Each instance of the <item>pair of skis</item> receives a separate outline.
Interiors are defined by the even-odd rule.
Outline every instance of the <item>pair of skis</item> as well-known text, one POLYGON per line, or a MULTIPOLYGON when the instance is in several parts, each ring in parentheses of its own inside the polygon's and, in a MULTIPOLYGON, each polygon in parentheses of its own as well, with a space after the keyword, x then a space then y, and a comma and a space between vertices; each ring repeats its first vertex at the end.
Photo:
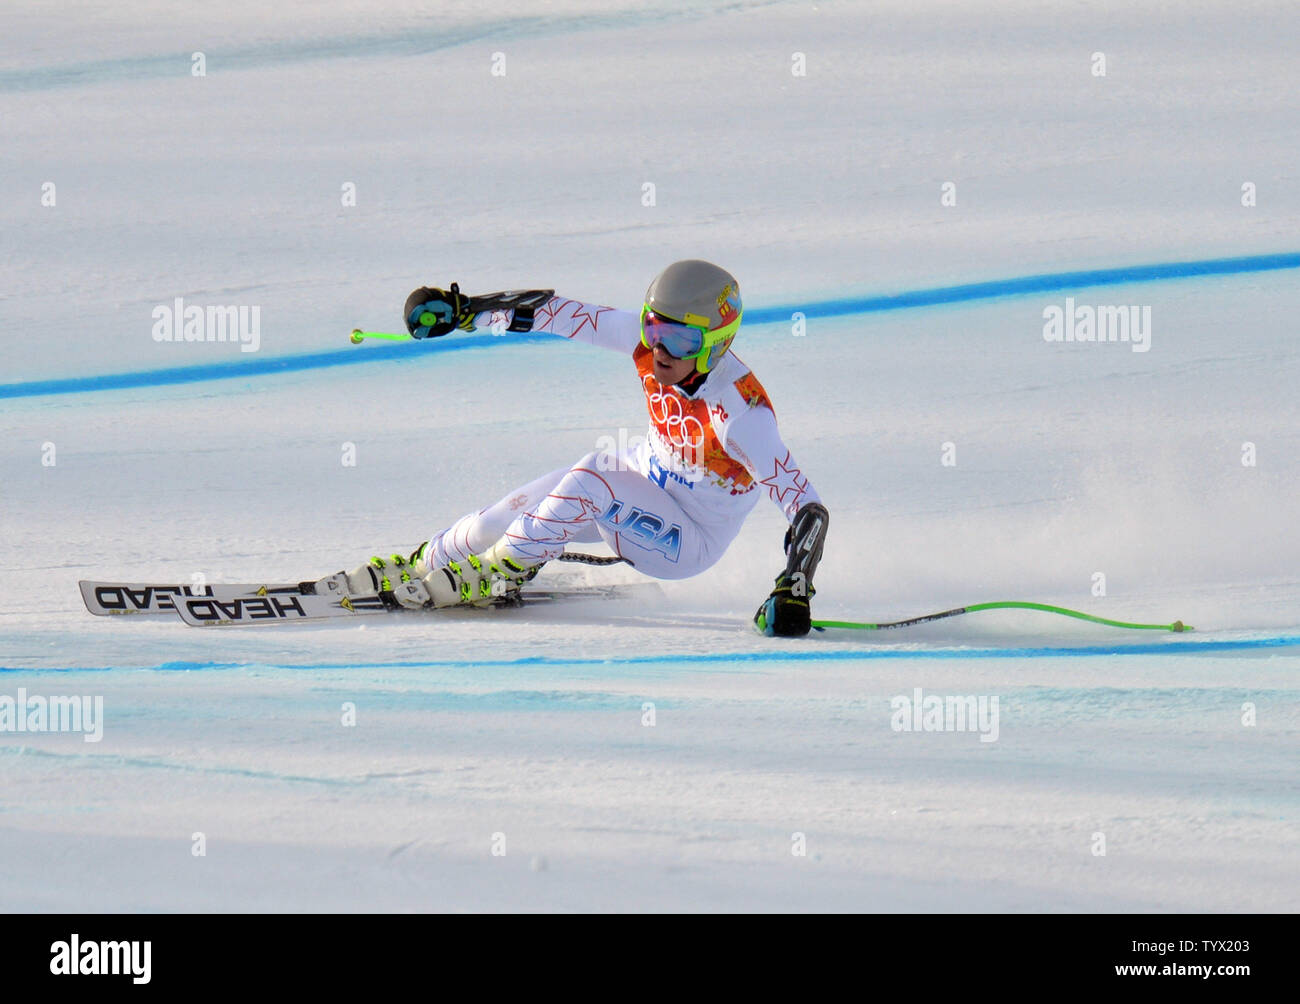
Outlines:
MULTIPOLYGON (((98 616, 137 615, 177 616, 188 625, 198 627, 284 623, 345 619, 421 611, 400 606, 389 594, 352 595, 331 590, 318 592, 317 582, 221 584, 199 586, 167 583, 132 583, 84 580, 78 583, 88 612, 98 616)), ((492 606, 511 606, 582 598, 610 599, 658 589, 657 584, 650 582, 642 584, 550 587, 527 584, 522 593, 501 596, 492 606)), ((626 559, 566 552, 559 560, 589 564, 616 564, 626 559)))
MULTIPOLYGON (((82 581, 78 584, 88 612, 100 616, 139 615, 177 616, 185 624, 196 627, 275 624, 346 619, 403 613, 417 613, 379 595, 322 594, 315 591, 315 582, 291 584, 217 584, 201 587, 177 584, 82 581)), ((526 589, 519 601, 497 600, 495 606, 510 606, 584 598, 611 599, 633 594, 639 590, 658 587, 648 584, 526 589)))

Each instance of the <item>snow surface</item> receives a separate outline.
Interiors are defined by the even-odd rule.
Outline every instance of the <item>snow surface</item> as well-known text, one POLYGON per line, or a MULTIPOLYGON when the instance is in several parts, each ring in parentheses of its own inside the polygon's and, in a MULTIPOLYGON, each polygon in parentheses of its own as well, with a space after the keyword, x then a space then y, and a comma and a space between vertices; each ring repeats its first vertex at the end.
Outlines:
MULTIPOLYGON (((0 695, 102 695, 105 736, 0 733, 0 910, 758 910, 1293 911, 1298 899, 1300 353, 1295 340, 1300 271, 1289 269, 1077 288, 912 309, 815 316, 822 302, 1052 272, 1300 251, 1299 84, 1294 3, 945 3, 367 3, 184 5, 8 2, 0 47, 1 385, 331 352, 336 365, 230 379, 0 399, 0 695), (80 578, 236 581, 312 577, 418 541, 454 517, 645 423, 628 362, 579 346, 478 335, 391 353, 345 342, 352 326, 391 330, 413 285, 457 280, 472 292, 534 285, 633 309, 659 267, 698 255, 736 272, 751 312, 810 313, 805 338, 787 322, 749 323, 736 348, 771 392, 784 434, 833 513, 816 616, 884 621, 983 600, 1035 599, 1129 620, 1188 621, 1195 635, 1125 632, 1029 612, 976 614, 903 632, 761 639, 747 622, 780 565, 781 515, 764 501, 717 568, 650 598, 283 630, 194 630, 166 620, 90 618, 75 589, 80 578), (262 349, 153 341, 151 310, 175 299, 261 307, 262 349), (1152 348, 1044 342, 1042 310, 1070 295, 1080 303, 1151 306, 1152 348), (1000 698, 1000 736, 892 730, 890 699, 923 692, 1000 698), (192 52, 206 54, 207 77, 190 76, 192 52), (807 77, 791 76, 792 52, 807 54, 807 77)), ((632 581, 627 569, 562 569, 589 582, 632 581)))

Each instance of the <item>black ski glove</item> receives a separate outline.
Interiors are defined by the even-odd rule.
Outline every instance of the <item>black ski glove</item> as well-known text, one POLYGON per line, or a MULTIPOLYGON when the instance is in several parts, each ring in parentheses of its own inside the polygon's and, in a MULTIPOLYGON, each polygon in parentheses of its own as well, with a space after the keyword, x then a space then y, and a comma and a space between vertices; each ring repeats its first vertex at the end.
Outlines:
POLYGON ((533 329, 535 311, 554 295, 553 289, 503 291, 473 296, 462 294, 457 283, 453 282, 448 290, 432 287, 423 287, 411 293, 406 302, 405 321, 408 330, 414 338, 438 337, 456 330, 473 331, 476 316, 485 311, 509 311, 512 319, 506 330, 513 332, 526 332, 533 329))
POLYGON ((829 519, 828 511, 819 503, 809 503, 799 510, 785 537, 786 566, 775 582, 775 587, 755 614, 754 622, 759 632, 769 636, 804 636, 811 630, 811 616, 810 601, 815 592, 812 579, 820 560, 829 519))
POLYGON ((414 338, 439 337, 459 328, 467 331, 473 329, 474 313, 470 308, 470 298, 462 294, 457 283, 453 282, 448 291, 433 287, 422 287, 412 292, 407 299, 404 316, 407 329, 414 338))

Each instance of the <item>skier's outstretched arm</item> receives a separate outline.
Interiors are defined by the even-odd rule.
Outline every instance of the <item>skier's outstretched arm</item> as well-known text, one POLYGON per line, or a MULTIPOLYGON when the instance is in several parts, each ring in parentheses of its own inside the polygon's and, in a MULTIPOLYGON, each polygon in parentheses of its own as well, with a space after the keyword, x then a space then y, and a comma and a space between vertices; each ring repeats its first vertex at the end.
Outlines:
POLYGON ((589 304, 559 296, 553 296, 536 311, 533 330, 562 336, 571 340, 611 349, 630 355, 640 342, 640 317, 635 313, 614 308, 589 304))
POLYGON ((760 631, 767 635, 804 636, 811 630, 810 600, 814 594, 813 578, 821 558, 829 517, 828 511, 782 441, 774 415, 768 407, 757 406, 728 426, 726 450, 744 463, 760 487, 765 487, 772 501, 780 507, 790 522, 784 541, 786 560, 784 568, 775 580, 775 587, 757 611, 754 620, 760 631))
POLYGON ((640 341, 640 317, 634 313, 554 295, 553 290, 510 291, 474 296, 465 295, 454 282, 448 290, 423 286, 408 297, 405 312, 406 329, 416 338, 436 337, 458 329, 466 331, 487 328, 501 331, 546 333, 631 354, 640 341))

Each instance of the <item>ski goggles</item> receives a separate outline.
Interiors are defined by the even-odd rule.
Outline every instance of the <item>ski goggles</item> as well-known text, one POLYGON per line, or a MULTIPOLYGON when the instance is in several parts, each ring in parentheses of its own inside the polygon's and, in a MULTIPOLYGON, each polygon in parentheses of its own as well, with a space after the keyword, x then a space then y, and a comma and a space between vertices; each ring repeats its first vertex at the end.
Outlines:
POLYGON ((646 304, 641 311, 641 342, 647 349, 660 345, 672 356, 679 359, 694 359, 699 372, 708 372, 722 356, 725 342, 735 334, 739 327, 740 316, 717 330, 709 330, 708 319, 697 315, 687 314, 683 322, 657 313, 646 304))

